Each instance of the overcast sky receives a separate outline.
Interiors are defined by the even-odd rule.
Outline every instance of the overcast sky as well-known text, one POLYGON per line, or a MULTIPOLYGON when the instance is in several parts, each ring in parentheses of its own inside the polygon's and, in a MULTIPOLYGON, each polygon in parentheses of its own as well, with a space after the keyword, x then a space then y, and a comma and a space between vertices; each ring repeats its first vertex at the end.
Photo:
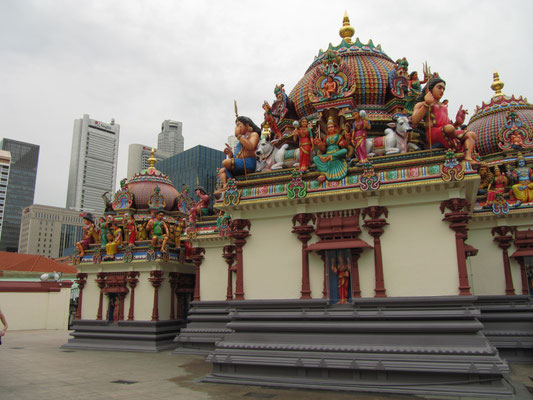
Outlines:
POLYGON ((128 146, 134 142, 156 147, 162 121, 168 119, 182 121, 186 149, 202 144, 222 150, 228 136, 234 133, 233 99, 238 100, 239 114, 252 117, 258 125, 262 120, 261 102, 274 99, 274 85, 284 83, 288 94, 321 49, 341 43, 338 33, 346 9, 357 36, 365 43, 372 39, 391 59, 408 58, 410 71, 419 70, 424 60, 447 81, 447 94, 453 115, 461 103, 473 114, 476 105, 491 98, 492 73, 496 70, 505 83, 504 94, 533 96, 532 64, 533 4, 532 0, 516 1, 378 1, 374 0, 356 1, 291 1, 160 1, 110 0, 92 1, 0 0, 0 137, 12 138, 41 145, 35 203, 65 207, 73 121, 87 113, 92 118, 106 122, 114 118, 120 126, 119 163, 117 181, 126 176, 128 146))

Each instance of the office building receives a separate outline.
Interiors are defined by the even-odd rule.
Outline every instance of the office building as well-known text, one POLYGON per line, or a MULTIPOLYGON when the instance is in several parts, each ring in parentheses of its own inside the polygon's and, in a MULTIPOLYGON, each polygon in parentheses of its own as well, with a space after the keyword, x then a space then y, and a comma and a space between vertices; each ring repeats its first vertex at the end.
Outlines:
MULTIPOLYGON (((152 147, 140 144, 130 144, 128 151, 128 157, 127 176, 129 180, 137 173, 149 167, 148 158, 150 159, 152 147)), ((169 157, 168 153, 161 150, 157 150, 154 155, 158 162, 169 157)))
POLYGON ((184 152, 184 139, 182 133, 182 122, 175 121, 169 120, 165 120, 162 124, 161 131, 158 136, 158 150, 168 154, 170 156, 184 152))
MULTIPOLYGON (((22 215, 20 231, 19 253, 41 255, 51 258, 58 258, 74 254, 75 250, 75 244, 82 239, 84 222, 82 218, 79 216, 80 212, 75 210, 57 207, 38 205, 34 204, 24 209, 22 215)), ((103 211, 103 203, 99 211, 103 211)), ((97 214, 93 214, 96 219, 97 214)))
MULTIPOLYGON (((3 215, 2 228, 2 232, 0 240, 0 251, 17 252, 18 247, 20 227, 22 210, 33 203, 37 171, 39 152, 40 146, 11 139, 3 139, 0 144, 0 149, 11 153, 11 163, 9 169, 7 190, 3 215)), ((5 178, 5 173, 3 173, 0 179, 5 178)), ((6 184, 3 180, 0 184, 6 184)))
POLYGON ((0 241, 2 236, 2 226, 4 214, 9 174, 9 169, 11 161, 11 155, 9 151, 0 150, 0 241))
POLYGON ((200 145, 198 145, 182 153, 170 157, 156 164, 156 168, 169 176, 177 190, 181 192, 182 188, 184 184, 188 186, 191 194, 197 186, 197 182, 206 189, 207 193, 212 194, 215 189, 217 174, 217 169, 221 167, 222 161, 226 158, 225 154, 221 151, 200 145))
POLYGON ((116 181, 119 138, 120 125, 115 123, 113 118, 109 124, 92 119, 86 113, 82 119, 75 120, 74 125, 67 196, 66 207, 72 209, 97 211, 102 208, 102 194, 106 192, 112 193, 115 189, 116 181))

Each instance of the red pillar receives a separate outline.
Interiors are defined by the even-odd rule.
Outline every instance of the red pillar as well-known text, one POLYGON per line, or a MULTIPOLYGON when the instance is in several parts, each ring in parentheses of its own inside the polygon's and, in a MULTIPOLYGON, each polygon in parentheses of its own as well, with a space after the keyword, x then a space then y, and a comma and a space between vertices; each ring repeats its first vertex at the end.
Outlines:
POLYGON ((523 295, 529 295, 529 286, 526 269, 525 262, 523 257, 518 257, 517 260, 519 262, 521 270, 521 274, 522 292, 523 295))
POLYGON ((236 248, 236 286, 234 300, 244 300, 243 273, 243 253, 242 251, 243 247, 246 243, 246 238, 250 235, 249 231, 251 227, 250 221, 245 219, 234 219, 230 224, 230 232, 229 234, 233 241, 236 248), (248 230, 244 229, 248 227, 248 230))
POLYGON ((175 293, 177 289, 178 282, 177 273, 175 272, 170 272, 169 275, 169 280, 171 288, 170 295, 170 314, 169 318, 170 320, 174 320, 176 319, 175 306, 175 299, 176 295, 175 293))
POLYGON ((77 275, 77 279, 74 281, 78 284, 79 290, 79 294, 77 310, 76 314, 75 319, 80 320, 82 315, 82 308, 83 290, 86 283, 87 278, 88 274, 86 273, 78 273, 77 275))
POLYGON ((500 226, 492 229, 491 234, 496 237, 492 240, 494 240, 502 250, 504 272, 505 282, 505 291, 506 295, 515 295, 515 291, 513 283, 508 252, 508 250, 511 246, 511 242, 513 241, 512 228, 507 226, 500 226))
POLYGON ((195 301, 199 301, 200 299, 200 266, 203 260, 203 254, 205 254, 205 249, 203 248, 194 248, 193 251, 192 259, 194 264, 195 264, 195 270, 196 274, 195 279, 195 284, 193 300, 195 301))
POLYGON ((105 287, 105 273, 97 273, 97 279, 95 279, 95 281, 100 289, 99 298, 98 308, 97 313, 96 320, 102 320, 103 297, 103 290, 105 287))
POLYGON ((306 213, 301 213, 294 216, 292 220, 293 224, 293 228, 292 232, 297 234, 299 239, 302 243, 302 271, 301 294, 301 299, 311 299, 311 294, 309 274, 309 261, 307 249, 307 242, 311 239, 314 229, 313 225, 308 224, 310 221, 315 222, 316 218, 314 214, 306 213))
POLYGON ((233 272, 237 269, 232 265, 235 261, 236 255, 236 250, 235 246, 231 245, 227 245, 223 247, 223 252, 222 256, 225 260, 228 265, 227 284, 227 289, 226 300, 230 302, 233 298, 233 287, 232 283, 233 279, 233 272))
POLYGON ((371 217, 364 220, 364 227, 368 229, 369 234, 374 238, 374 249, 375 271, 375 297, 386 297, 386 290, 384 284, 384 280, 382 256, 380 237, 384 232, 383 227, 387 225, 386 219, 388 216, 388 210, 386 207, 378 206, 372 206, 363 210, 362 214, 363 220, 366 216, 371 217), (380 218, 383 214, 386 218, 380 218))
POLYGON ((126 279, 131 288, 130 299, 130 303, 128 315, 128 320, 134 320, 134 316, 135 288, 138 282, 138 277, 140 273, 136 271, 130 271, 132 272, 128 272, 126 279))
POLYGON ((164 279, 163 277, 164 271, 154 270, 150 272, 150 276, 149 280, 152 284, 154 288, 154 295, 153 306, 152 321, 159 321, 158 304, 158 290, 160 286, 164 279))
POLYGON ((442 201, 440 208, 442 213, 448 208, 451 212, 446 214, 443 220, 450 223, 450 227, 455 233, 456 248, 458 269, 459 287, 459 295, 471 295, 466 264, 466 257, 464 244, 467 237, 468 226, 467 223, 471 217, 468 212, 470 205, 465 199, 457 198, 442 201))
POLYGON ((361 249, 352 249, 351 253, 352 257, 352 262, 350 274, 351 279, 352 293, 352 298, 360 298, 361 296, 360 283, 358 269, 358 260, 362 251, 361 249))

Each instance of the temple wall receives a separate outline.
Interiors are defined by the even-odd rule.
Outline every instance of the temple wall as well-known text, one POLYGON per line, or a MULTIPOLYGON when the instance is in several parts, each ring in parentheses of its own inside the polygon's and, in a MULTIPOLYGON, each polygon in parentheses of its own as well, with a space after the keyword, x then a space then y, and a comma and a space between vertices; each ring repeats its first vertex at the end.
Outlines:
MULTIPOLYGON (((169 280, 169 273, 165 271, 164 279, 158 291, 158 304, 159 320, 170 320, 170 306, 171 288, 169 280)), ((153 305, 153 298, 152 303, 153 305)))
MULTIPOLYGON (((223 246, 231 243, 229 241, 225 242, 218 242, 214 245, 210 246, 202 242, 200 246, 205 248, 206 253, 200 268, 200 297, 202 301, 221 300, 221 301, 226 299, 228 275, 227 270, 228 266, 223 257, 223 246)), ((245 254, 247 250, 246 244, 245 246, 245 254)), ((235 285, 233 281, 233 289, 235 285)))
MULTIPOLYGON (((135 289, 135 320, 140 320, 151 321, 152 317, 154 294, 154 288, 149 280, 150 276, 150 271, 140 271, 139 281, 135 289)), ((163 315, 162 312, 161 301, 159 311, 160 317, 163 315)), ((125 318, 127 318, 127 309, 125 309, 125 318)), ((168 279, 164 280, 162 286, 165 284, 168 279)), ((162 297, 160 292, 159 301, 162 297)), ((165 317, 168 319, 168 312, 165 317)), ((164 277, 168 278, 168 275, 164 277)), ((127 297, 129 297, 129 293, 127 297)))
MULTIPOLYGON (((95 281, 96 277, 96 272, 91 272, 87 271, 88 275, 82 294, 82 319, 88 319, 92 320, 96 319, 97 314, 98 310, 100 289, 95 281)), ((107 296, 105 296, 103 300, 102 318, 105 318, 105 313, 107 310, 107 296)))

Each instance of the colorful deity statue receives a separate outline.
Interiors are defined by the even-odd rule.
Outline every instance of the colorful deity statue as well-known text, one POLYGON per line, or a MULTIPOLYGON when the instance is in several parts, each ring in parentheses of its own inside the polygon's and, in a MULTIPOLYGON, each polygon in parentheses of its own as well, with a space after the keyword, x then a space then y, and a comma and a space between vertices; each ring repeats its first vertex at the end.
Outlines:
POLYGON ((473 163, 477 163, 474 159, 472 154, 475 147, 475 133, 470 131, 466 132, 457 129, 463 124, 467 111, 463 110, 461 106, 457 114, 455 123, 451 122, 448 116, 448 107, 441 102, 446 86, 444 79, 432 77, 424 89, 417 99, 412 116, 412 124, 416 125, 426 118, 426 139, 429 143, 430 147, 438 143, 447 149, 452 149, 465 152, 465 160, 473 163))
POLYGON ((337 254, 336 266, 335 264, 335 260, 332 260, 331 265, 331 269, 336 275, 337 273, 338 281, 339 303, 347 303, 348 298, 349 280, 350 274, 348 266, 346 260, 344 259, 342 251, 338 251, 337 254))
POLYGON ((365 112, 363 109, 359 113, 357 112, 354 113, 354 117, 355 119, 353 123, 350 141, 354 147, 355 155, 357 158, 359 163, 364 163, 368 161, 368 158, 366 148, 366 144, 367 132, 371 127, 365 112))
POLYGON ((149 219, 146 229, 150 231, 152 243, 150 244, 155 248, 160 240, 162 242, 161 246, 161 250, 164 254, 167 250, 166 251, 166 247, 169 237, 169 230, 167 225, 165 221, 163 220, 164 212, 160 211, 156 213, 155 218, 149 219))
POLYGON ((515 205, 518 206, 525 202, 533 202, 533 170, 527 167, 525 159, 520 153, 517 158, 517 167, 513 171, 508 173, 509 177, 516 183, 513 185, 511 190, 512 194, 517 201, 516 201, 515 205))
POLYGON ((198 186, 196 190, 195 189, 195 193, 199 199, 195 207, 195 211, 198 216, 207 216, 211 214, 212 213, 210 207, 210 197, 202 186, 198 186))
POLYGON ((296 128, 294 133, 296 138, 298 139, 300 153, 299 170, 303 172, 308 171, 310 164, 310 159, 313 145, 312 141, 313 135, 312 129, 308 127, 308 122, 306 118, 302 118, 300 125, 298 122, 293 123, 296 128))
POLYGON ((480 166, 479 173, 481 181, 479 186, 478 189, 479 194, 484 194, 488 189, 488 188, 493 182, 494 175, 490 170, 488 166, 484 161, 480 166))
POLYGON ((259 141, 261 130, 249 117, 239 116, 236 121, 235 136, 238 141, 236 150, 237 154, 234 154, 230 146, 226 144, 226 148, 224 152, 228 157, 222 163, 223 168, 219 172, 219 176, 222 182, 223 188, 227 188, 227 179, 232 178, 236 175, 245 175, 255 172, 256 166, 256 157, 255 152, 259 141))
POLYGON ((508 178, 502 174, 500 168, 497 166, 495 166, 494 171, 494 175, 490 183, 487 188, 487 200, 486 205, 491 206, 495 201, 498 194, 504 195, 505 189, 509 182, 508 178))
POLYGON ((405 109, 412 114, 415 104, 416 104, 416 100, 422 91, 422 84, 426 83, 428 79, 426 75, 423 81, 419 80, 418 72, 414 70, 409 76, 408 89, 408 93, 406 99, 405 109))
POLYGON ((136 236, 137 238, 137 232, 134 215, 130 214, 126 222, 126 224, 128 235, 128 246, 135 246, 136 236))
POLYGON ((139 223, 136 228, 137 232, 136 237, 137 235, 136 240, 147 240, 148 238, 148 236, 146 228, 146 223, 139 223))
POLYGON ((336 81, 334 80, 334 76, 330 74, 327 78, 326 82, 325 82, 323 87, 322 90, 323 95, 328 99, 330 99, 336 95, 338 90, 338 85, 336 81))
POLYGON ((105 217, 100 217, 99 220, 98 227, 100 239, 101 247, 104 248, 107 243, 107 236, 109 232, 108 225, 107 221, 105 217))
POLYGON ((186 226, 186 222, 183 218, 179 218, 176 223, 175 227, 174 238, 174 242, 176 246, 176 248, 179 248, 181 244, 182 235, 184 231, 186 226))
POLYGON ((123 237, 122 230, 115 221, 111 226, 112 233, 113 237, 112 241, 108 242, 106 245, 106 256, 104 259, 108 261, 114 260, 116 255, 118 251, 118 247, 122 245, 123 237))
POLYGON ((314 138, 314 144, 323 154, 315 156, 313 160, 317 167, 318 171, 322 172, 319 178, 319 181, 330 180, 334 181, 343 179, 346 175, 348 170, 346 159, 347 151, 346 147, 347 143, 339 132, 337 126, 332 117, 329 117, 327 124, 327 134, 324 139, 318 138, 314 138))
POLYGON ((94 243, 99 239, 97 234, 93 216, 89 213, 84 213, 80 216, 83 218, 85 224, 82 229, 83 231, 82 241, 75 243, 80 257, 83 257, 85 254, 85 250, 89 249, 89 245, 94 243))

